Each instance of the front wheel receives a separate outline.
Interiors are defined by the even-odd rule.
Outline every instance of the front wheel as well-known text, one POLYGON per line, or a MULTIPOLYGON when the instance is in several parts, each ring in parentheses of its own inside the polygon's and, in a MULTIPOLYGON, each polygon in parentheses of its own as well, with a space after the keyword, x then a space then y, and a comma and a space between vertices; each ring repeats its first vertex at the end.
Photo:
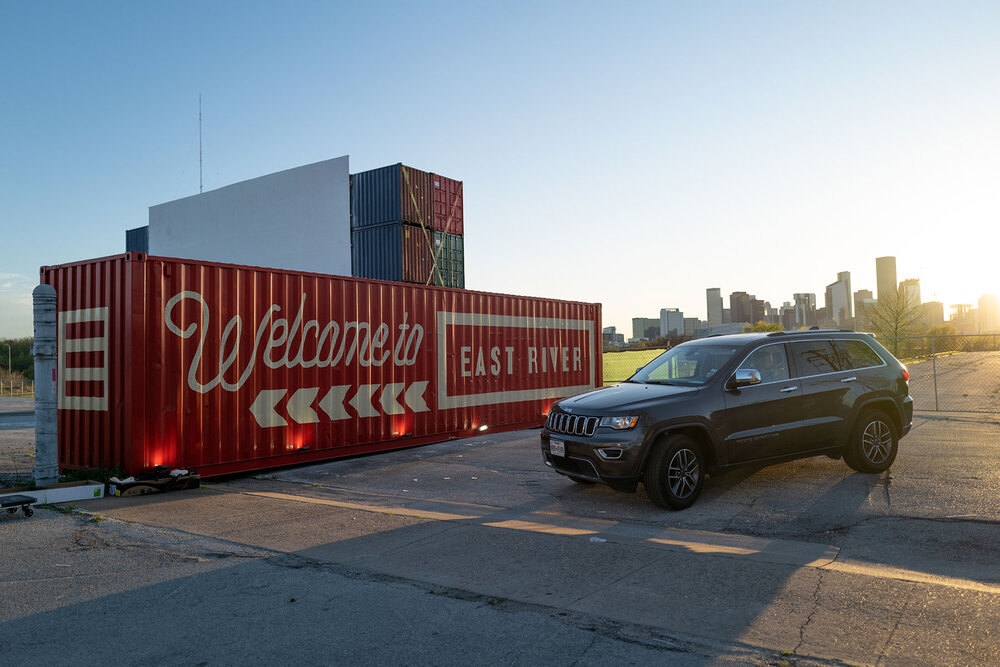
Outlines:
POLYGON ((644 484, 647 494, 654 503, 666 509, 679 510, 689 507, 696 501, 701 492, 704 480, 704 458, 697 442, 688 436, 678 434, 668 437, 655 451, 644 476, 644 484))
POLYGON ((894 422, 881 410, 872 410, 864 413, 858 421, 852 434, 851 439, 844 451, 844 459, 851 468, 861 473, 880 473, 888 469, 895 460, 898 449, 898 436, 894 422))

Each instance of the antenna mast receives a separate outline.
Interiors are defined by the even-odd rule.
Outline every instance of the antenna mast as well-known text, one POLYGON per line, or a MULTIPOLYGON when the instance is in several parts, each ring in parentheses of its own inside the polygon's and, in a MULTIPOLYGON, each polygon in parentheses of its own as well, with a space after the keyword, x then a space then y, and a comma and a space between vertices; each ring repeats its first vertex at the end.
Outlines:
POLYGON ((199 93, 199 193, 203 193, 203 180, 202 157, 202 100, 201 93, 199 93))

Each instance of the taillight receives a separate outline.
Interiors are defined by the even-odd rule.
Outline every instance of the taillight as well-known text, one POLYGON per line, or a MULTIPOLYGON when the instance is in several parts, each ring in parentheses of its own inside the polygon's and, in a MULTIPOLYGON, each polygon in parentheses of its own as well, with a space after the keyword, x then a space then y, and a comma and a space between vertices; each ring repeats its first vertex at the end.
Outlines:
POLYGON ((901 364, 901 368, 903 375, 904 381, 909 381, 910 377, 910 375, 906 366, 901 364))

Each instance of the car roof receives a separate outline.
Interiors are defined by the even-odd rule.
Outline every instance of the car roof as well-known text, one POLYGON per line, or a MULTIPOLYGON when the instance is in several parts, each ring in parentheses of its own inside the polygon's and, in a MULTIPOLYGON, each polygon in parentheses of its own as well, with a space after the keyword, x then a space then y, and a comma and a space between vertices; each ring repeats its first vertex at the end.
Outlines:
POLYGON ((733 334, 716 334, 703 339, 695 340, 717 342, 721 344, 747 344, 762 340, 781 338, 807 339, 814 336, 834 336, 838 337, 871 336, 867 333, 841 329, 821 329, 816 328, 787 331, 763 332, 753 332, 733 334))

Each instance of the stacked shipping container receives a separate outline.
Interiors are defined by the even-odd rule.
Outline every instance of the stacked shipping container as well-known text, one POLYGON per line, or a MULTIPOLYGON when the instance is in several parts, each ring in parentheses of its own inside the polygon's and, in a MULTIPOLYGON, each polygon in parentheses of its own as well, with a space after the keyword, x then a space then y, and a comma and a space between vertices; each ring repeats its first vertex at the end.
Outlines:
POLYGON ((398 164, 351 175, 351 223, 353 276, 359 277, 452 287, 464 287, 464 219, 461 182, 398 164))

